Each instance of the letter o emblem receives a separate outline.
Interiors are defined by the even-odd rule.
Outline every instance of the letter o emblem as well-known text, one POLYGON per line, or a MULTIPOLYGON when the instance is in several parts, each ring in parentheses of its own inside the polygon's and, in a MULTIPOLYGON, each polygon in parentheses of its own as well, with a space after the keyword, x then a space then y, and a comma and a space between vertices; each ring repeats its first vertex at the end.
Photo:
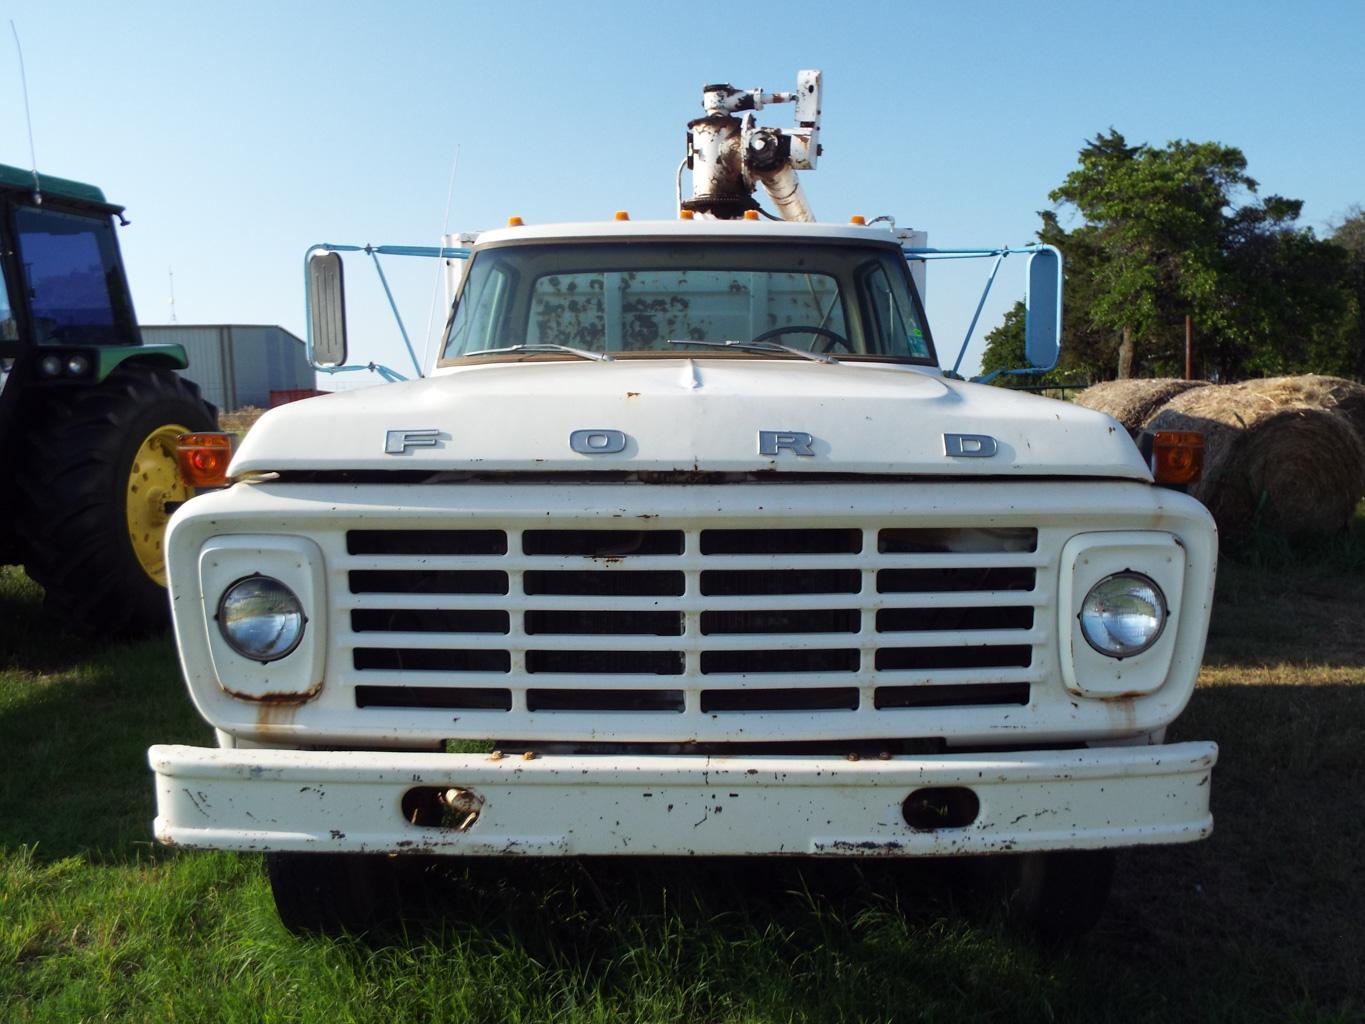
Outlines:
POLYGON ((616 454, 625 450, 628 438, 624 432, 612 429, 581 429, 572 432, 569 439, 569 445, 574 452, 590 455, 599 454, 616 454))

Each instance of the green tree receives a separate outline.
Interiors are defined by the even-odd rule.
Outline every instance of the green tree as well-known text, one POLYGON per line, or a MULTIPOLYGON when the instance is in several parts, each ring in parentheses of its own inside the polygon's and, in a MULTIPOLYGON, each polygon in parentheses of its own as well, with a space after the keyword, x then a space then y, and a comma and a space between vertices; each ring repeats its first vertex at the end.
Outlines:
POLYGON ((1042 225, 1037 237, 1042 241, 1063 250, 1064 261, 1063 342, 1058 369, 1060 376, 1073 381, 1095 381, 1113 377, 1117 363, 1120 334, 1091 315, 1103 282, 1095 270, 1102 256, 1094 233, 1079 231, 1069 234, 1061 228, 1055 210, 1039 211, 1042 225))
POLYGON ((1238 210, 1227 219, 1217 293, 1197 306, 1205 337, 1200 351, 1224 376, 1275 375, 1305 371, 1349 373, 1352 360, 1346 326, 1350 318, 1350 294, 1346 287, 1349 259, 1341 247, 1316 238, 1312 230, 1295 227, 1302 205, 1299 201, 1270 196, 1259 205, 1238 210))
POLYGON ((1333 226, 1331 242, 1344 250, 1346 265, 1346 283, 1350 298, 1351 309, 1347 328, 1345 332, 1346 346, 1350 354, 1351 371, 1356 378, 1365 380, 1365 210, 1358 204, 1350 208, 1345 218, 1333 226))
MULTIPOLYGON (((998 371, 1021 369, 1028 366, 1025 347, 1026 333, 1026 308, 1023 301, 1018 301, 1005 313, 1002 323, 988 333, 985 338, 985 348, 981 362, 981 371, 983 375, 998 371)), ((1033 373, 998 377, 992 382, 999 386, 1012 387, 1061 384, 1068 376, 1060 366, 1056 369, 1043 373, 1033 373)))
POLYGON ((1360 204, 1355 204, 1348 211, 1347 215, 1333 226, 1331 237, 1332 242, 1342 247, 1358 259, 1365 260, 1365 211, 1360 204))
POLYGON ((1005 313, 1002 323, 985 335, 985 347, 981 361, 981 374, 985 374, 1024 367, 1027 363, 1025 352, 1025 307, 1023 301, 1017 301, 1012 308, 1005 313))
POLYGON ((1341 247, 1317 239, 1311 230, 1295 226, 1303 203, 1275 195, 1257 198, 1258 183, 1246 173, 1246 159, 1240 150, 1212 142, 1173 141, 1161 148, 1130 144, 1112 128, 1089 141, 1079 154, 1078 166, 1050 196, 1057 209, 1043 212, 1039 238, 1061 248, 1067 260, 1067 295, 1063 368, 1095 377, 1181 374, 1184 361, 1184 316, 1193 316, 1199 360, 1211 373, 1223 378, 1307 368, 1341 372, 1349 356, 1341 339, 1349 308, 1341 247), (1068 230, 1058 213, 1068 213, 1081 222, 1068 230))

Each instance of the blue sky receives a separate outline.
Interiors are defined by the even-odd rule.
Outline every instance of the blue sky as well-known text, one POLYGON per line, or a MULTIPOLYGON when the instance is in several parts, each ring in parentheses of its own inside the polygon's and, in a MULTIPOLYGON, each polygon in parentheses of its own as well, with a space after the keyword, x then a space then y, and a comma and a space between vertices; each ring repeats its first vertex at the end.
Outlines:
MULTIPOLYGON (((460 149, 450 226, 464 231, 500 225, 512 213, 531 221, 672 216, 673 173, 705 81, 787 90, 805 66, 825 71, 824 158, 805 184, 818 217, 890 214, 944 246, 1025 242, 1086 139, 1113 125, 1132 141, 1213 140, 1242 148, 1263 191, 1305 199, 1304 221, 1319 231, 1365 198, 1365 134, 1362 130, 1364 0, 1298 4, 787 3, 770 7, 508 1, 493 3, 49 3, 0 3, 22 35, 40 170, 96 183, 130 211, 122 239, 139 316, 146 323, 168 322, 171 269, 179 323, 274 322, 302 334, 301 255, 316 241, 434 243, 441 232, 452 161, 460 149)), ((928 309, 943 357, 951 363, 987 267, 931 268, 928 309)), ((348 268, 354 354, 400 364, 402 348, 367 267, 348 268)), ((0 38, 0 162, 26 165, 28 152, 12 41, 0 38)), ((418 337, 428 324, 435 268, 423 263, 393 269, 400 304, 418 337)), ((983 334, 1022 291, 1021 266, 1003 272, 966 365, 973 366, 983 334)), ((765 109, 763 123, 788 125, 790 107, 765 109)))

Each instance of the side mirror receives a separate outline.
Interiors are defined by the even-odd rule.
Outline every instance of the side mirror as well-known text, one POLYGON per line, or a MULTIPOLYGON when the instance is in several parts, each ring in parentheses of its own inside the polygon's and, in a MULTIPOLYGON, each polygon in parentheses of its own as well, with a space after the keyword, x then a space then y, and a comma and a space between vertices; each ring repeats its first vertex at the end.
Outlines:
POLYGON ((347 361, 347 345, 342 260, 337 252, 315 254, 310 257, 308 265, 308 325, 310 356, 315 364, 327 366, 340 366, 347 361))
POLYGON ((1062 257, 1057 249, 1049 247, 1030 253, 1026 274, 1025 356, 1031 368, 1044 371, 1051 370, 1056 366, 1060 350, 1062 302, 1062 257))

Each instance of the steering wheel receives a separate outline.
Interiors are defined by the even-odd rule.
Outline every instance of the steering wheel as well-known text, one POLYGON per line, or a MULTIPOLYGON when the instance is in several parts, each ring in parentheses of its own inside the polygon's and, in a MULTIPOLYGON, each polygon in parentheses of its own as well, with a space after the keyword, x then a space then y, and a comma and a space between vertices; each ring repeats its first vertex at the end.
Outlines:
POLYGON ((750 340, 754 342, 761 342, 788 333, 808 333, 822 336, 824 340, 823 344, 813 342, 809 350, 813 352, 826 353, 837 344, 852 354, 853 350, 847 338, 835 331, 821 326, 814 325, 792 324, 777 327, 761 332, 750 340))

